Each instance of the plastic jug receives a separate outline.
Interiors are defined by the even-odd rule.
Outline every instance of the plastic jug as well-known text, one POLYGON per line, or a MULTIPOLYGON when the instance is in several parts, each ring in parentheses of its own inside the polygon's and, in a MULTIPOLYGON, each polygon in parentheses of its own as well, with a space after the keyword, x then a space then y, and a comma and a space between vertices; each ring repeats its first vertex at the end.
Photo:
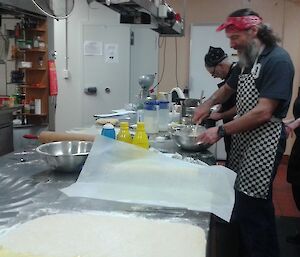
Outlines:
POLYGON ((149 147, 149 144, 148 137, 145 130, 145 126, 143 122, 138 122, 136 132, 133 138, 132 143, 133 144, 137 146, 142 147, 146 149, 150 148, 149 147))
POLYGON ((151 101, 146 101, 144 104, 144 118, 145 128, 146 132, 150 134, 154 134, 159 132, 159 103, 155 100, 149 100, 151 101))
POLYGON ((159 131, 168 131, 168 125, 170 120, 169 109, 169 102, 167 101, 161 100, 163 101, 159 101, 159 131))
POLYGON ((129 131, 129 126, 128 122, 120 122, 120 130, 118 134, 117 135, 117 140, 128 143, 132 143, 132 139, 131 135, 129 131))

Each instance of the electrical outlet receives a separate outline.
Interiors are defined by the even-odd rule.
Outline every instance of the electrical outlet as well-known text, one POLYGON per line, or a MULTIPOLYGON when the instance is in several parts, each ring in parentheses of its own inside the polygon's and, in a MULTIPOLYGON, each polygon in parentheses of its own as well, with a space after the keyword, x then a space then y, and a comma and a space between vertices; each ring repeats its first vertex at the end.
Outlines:
POLYGON ((64 79, 68 79, 69 77, 69 70, 65 69, 63 71, 63 77, 64 79))

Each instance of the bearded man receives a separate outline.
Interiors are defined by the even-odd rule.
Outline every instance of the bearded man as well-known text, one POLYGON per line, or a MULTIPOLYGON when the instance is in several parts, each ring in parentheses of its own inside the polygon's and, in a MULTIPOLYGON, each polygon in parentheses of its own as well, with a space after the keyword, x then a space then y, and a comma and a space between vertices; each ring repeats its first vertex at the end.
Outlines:
POLYGON ((277 45, 277 38, 269 26, 264 24, 259 14, 249 9, 241 9, 230 14, 225 22, 217 28, 217 32, 225 29, 226 35, 230 41, 230 46, 237 50, 239 58, 239 69, 235 69, 239 74, 228 79, 226 84, 218 90, 203 104, 195 111, 194 122, 200 122, 209 115, 210 109, 213 105, 223 103, 236 91, 236 103, 237 117, 232 121, 227 123, 222 126, 210 128, 198 137, 199 142, 213 144, 226 135, 232 135, 231 151, 229 157, 228 167, 237 173, 235 184, 235 203, 232 215, 231 222, 237 224, 240 232, 241 246, 239 256, 264 257, 280 257, 276 229, 274 209, 272 198, 272 184, 279 164, 285 149, 286 137, 282 119, 286 116, 291 99, 294 73, 294 68, 289 55, 285 50, 277 45))

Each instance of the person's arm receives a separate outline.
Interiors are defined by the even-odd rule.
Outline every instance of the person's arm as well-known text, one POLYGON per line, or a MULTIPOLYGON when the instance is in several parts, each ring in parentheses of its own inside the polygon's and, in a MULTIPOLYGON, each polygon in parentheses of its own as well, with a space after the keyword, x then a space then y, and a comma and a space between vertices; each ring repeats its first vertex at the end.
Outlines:
POLYGON ((300 118, 297 119, 292 122, 288 124, 286 125, 293 130, 294 130, 300 126, 300 118))
MULTIPOLYGON (((265 123, 271 119, 273 113, 277 107, 279 103, 278 101, 264 98, 260 98, 257 105, 250 111, 241 117, 227 123, 223 125, 227 135, 230 135, 247 131, 254 129, 265 123)), ((218 135, 218 127, 212 127, 214 128, 207 129, 204 133, 200 134, 197 140, 202 143, 209 144, 213 144, 221 138, 218 135)))
POLYGON ((218 121, 218 120, 225 119, 233 119, 236 114, 236 106, 233 107, 226 111, 222 112, 212 112, 210 116, 209 117, 210 119, 218 121))
POLYGON ((244 115, 230 122, 225 124, 224 127, 226 134, 234 134, 252 130, 267 122, 271 119, 273 114, 277 107, 280 101, 264 98, 260 98, 257 105, 250 111, 244 115))
POLYGON ((289 136, 292 132, 293 131, 297 128, 300 127, 300 118, 297 119, 287 123, 285 123, 285 127, 287 135, 289 136))
POLYGON ((197 108, 194 115, 193 120, 193 121, 197 123, 201 123, 202 122, 204 118, 208 117, 210 113, 210 108, 215 105, 218 104, 220 104, 224 102, 235 92, 231 87, 226 84, 213 93, 213 95, 206 101, 198 107, 197 108))

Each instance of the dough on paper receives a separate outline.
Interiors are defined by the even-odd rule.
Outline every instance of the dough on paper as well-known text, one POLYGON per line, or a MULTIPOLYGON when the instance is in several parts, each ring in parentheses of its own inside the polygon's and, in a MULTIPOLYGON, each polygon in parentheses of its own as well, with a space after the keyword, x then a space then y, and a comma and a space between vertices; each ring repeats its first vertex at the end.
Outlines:
POLYGON ((118 119, 114 118, 99 118, 96 120, 96 124, 99 125, 104 125, 108 123, 112 123, 110 124, 115 125, 120 121, 118 119))
POLYGON ((128 216, 123 216, 92 214, 59 214, 41 217, 23 224, 11 230, 0 238, 0 257, 18 256, 23 257, 90 257, 181 257, 185 256, 192 257, 205 257, 206 250, 206 242, 204 230, 200 227, 188 224, 158 220, 153 220, 128 216))

